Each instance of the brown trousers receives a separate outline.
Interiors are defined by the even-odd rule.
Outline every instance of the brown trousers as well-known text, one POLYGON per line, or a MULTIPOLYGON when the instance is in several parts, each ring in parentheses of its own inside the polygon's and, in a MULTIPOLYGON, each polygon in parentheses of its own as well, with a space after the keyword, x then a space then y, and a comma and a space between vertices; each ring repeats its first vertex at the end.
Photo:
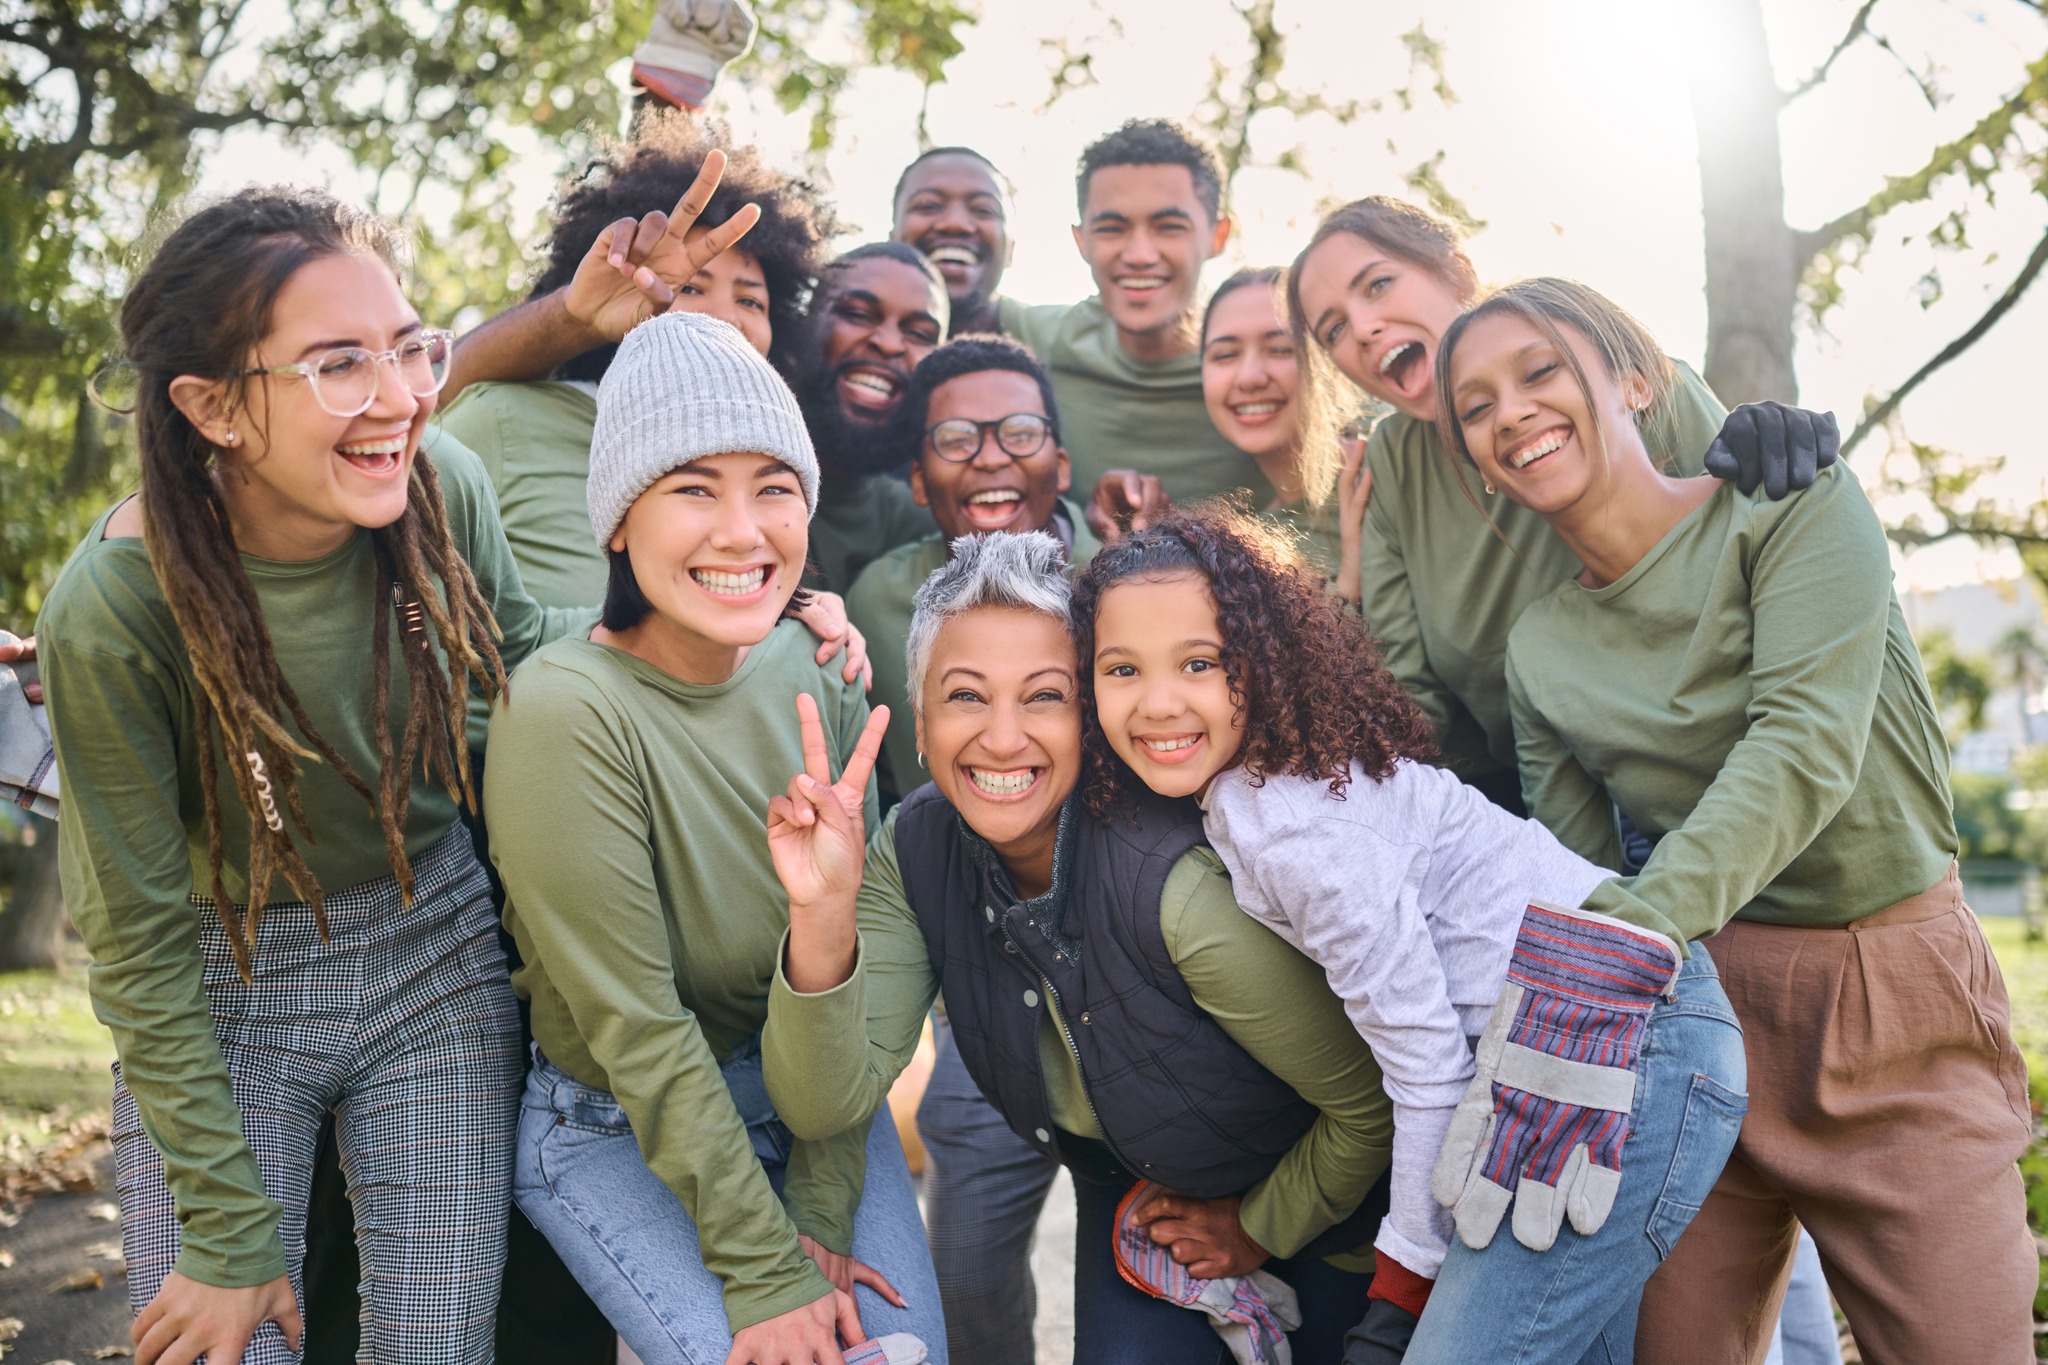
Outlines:
POLYGON ((2028 1229, 2017 1161, 2032 1132, 2024 1065, 2009 1032, 2009 1007, 2001 974, 1952 869, 1934 888, 1846 927, 1801 929, 1733 921, 1707 943, 1744 1032, 1751 1104, 1734 1153, 1699 1214, 1645 1287, 1636 1356, 1641 1365, 1754 1365, 1764 1359, 1789 1277, 1799 1223, 1810 1232, 1867 1365, 2031 1365, 2034 1359, 2031 1310, 2040 1260, 2028 1229))

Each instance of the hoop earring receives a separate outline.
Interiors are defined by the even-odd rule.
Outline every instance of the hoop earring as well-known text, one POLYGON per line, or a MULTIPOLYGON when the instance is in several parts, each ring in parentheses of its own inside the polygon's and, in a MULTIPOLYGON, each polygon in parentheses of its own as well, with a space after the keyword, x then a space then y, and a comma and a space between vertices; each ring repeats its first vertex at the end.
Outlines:
POLYGON ((920 769, 928 770, 928 766, 924 755, 920 749, 916 753, 916 761, 920 769))
POLYGON ((1485 493, 1489 496, 1496 495, 1498 490, 1492 483, 1483 481, 1483 486, 1485 493))

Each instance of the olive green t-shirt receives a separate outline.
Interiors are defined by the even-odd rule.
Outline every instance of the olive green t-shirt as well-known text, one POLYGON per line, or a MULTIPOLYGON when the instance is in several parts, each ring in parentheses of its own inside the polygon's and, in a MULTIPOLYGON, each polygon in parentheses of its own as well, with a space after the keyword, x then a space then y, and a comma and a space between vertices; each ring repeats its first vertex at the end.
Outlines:
MULTIPOLYGON (((1503 666, 1509 631, 1527 606, 1577 574, 1583 566, 1538 514, 1500 497, 1484 496, 1478 473, 1444 448, 1433 425, 1396 414, 1374 427, 1365 457, 1374 479, 1361 541, 1364 621, 1379 642, 1382 659, 1430 719, 1445 765, 1472 783, 1513 775, 1516 758, 1503 666)), ((1645 435, 1649 453, 1675 474, 1698 475, 1726 412, 1691 368, 1679 363, 1669 399, 1645 435)))
POLYGON ((867 565, 894 549, 934 533, 935 525, 927 508, 916 505, 906 481, 885 473, 848 481, 827 478, 821 485, 818 506, 809 528, 809 553, 812 570, 805 575, 804 586, 845 595, 867 565))
MULTIPOLYGON (((927 779, 918 764, 914 714, 909 702, 906 648, 915 595, 926 580, 948 561, 947 547, 942 535, 934 534, 882 556, 864 570, 845 597, 849 618, 865 637, 873 671, 872 702, 890 707, 890 717, 877 777, 884 797, 898 800, 927 779)), ((1070 546, 1070 564, 1077 570, 1089 563, 1101 546, 1075 504, 1062 498, 1056 517, 1062 523, 1050 529, 1070 546)))
POLYGON ((486 382, 468 386, 435 421, 478 455, 497 494, 501 524, 528 591, 542 605, 557 607, 594 606, 603 600, 608 567, 591 530, 586 492, 591 438, 597 414, 596 384, 548 381, 529 383, 486 382))
MULTIPOLYGON (((1317 1120, 1270 1174, 1244 1195, 1240 1215, 1246 1233, 1275 1256, 1287 1257, 1353 1212, 1390 1164, 1393 1132, 1392 1107, 1382 1088, 1380 1068, 1316 965, 1238 907, 1221 861, 1211 849, 1197 848, 1184 855, 1167 876, 1160 902, 1161 933, 1197 1007, 1214 1018, 1239 1045, 1320 1111, 1317 1120)), ((807 1131, 831 1131, 879 1111, 894 1080, 911 1058, 940 983, 897 865, 894 809, 871 838, 858 903, 860 952, 854 976, 832 991, 798 995, 776 971, 763 1045, 769 1089, 786 1121, 807 1131)), ((1041 1019, 1041 1055, 1066 1061, 1044 1070, 1050 1109, 1085 1137, 1095 1125, 1077 1066, 1049 1020, 1041 1019)))
POLYGON ((1200 354, 1194 351, 1156 363, 1137 362, 1122 346, 1110 315, 1097 297, 1072 304, 1025 307, 1006 297, 998 302, 1001 330, 1030 349, 1051 370, 1063 446, 1070 456, 1075 493, 1086 502, 1100 477, 1110 469, 1127 468, 1159 477, 1172 500, 1182 504, 1246 488, 1255 507, 1271 502, 1275 493, 1250 457, 1233 447, 1212 425, 1202 396, 1200 354))
MULTIPOLYGON (((89 980, 96 1014, 109 1028, 145 1128, 160 1152, 182 1227, 177 1271, 203 1283, 233 1287, 263 1283, 287 1271, 276 1204, 267 1197, 243 1131, 205 997, 197 916, 189 895, 210 893, 210 875, 193 706, 199 684, 140 537, 106 538, 103 515, 62 570, 41 613, 37 632, 66 807, 58 830, 66 906, 95 958, 89 980)), ((370 668, 376 566, 371 532, 359 531, 341 548, 315 561, 287 562, 240 557, 261 608, 279 666, 318 733, 375 789, 380 774, 370 668)), ((527 595, 497 522, 495 501, 476 456, 431 427, 421 449, 439 476, 453 537, 504 633, 497 646, 509 670, 545 639, 592 622, 593 614, 544 611, 527 595)), ((366 803, 328 763, 301 761, 298 791, 314 842, 299 849, 327 896, 393 874, 380 825, 366 803)), ((237 902, 247 899, 248 823, 222 755, 218 756, 224 887, 237 902)), ((405 832, 406 852, 416 858, 452 828, 457 808, 443 787, 414 774, 405 832)), ((393 623, 387 724, 393 737, 403 735, 410 688, 393 623)))
POLYGON ((689 684, 624 651, 582 639, 564 639, 538 652, 514 678, 512 703, 493 709, 485 804, 492 855, 506 890, 505 918, 524 959, 514 984, 531 1005, 532 1036, 548 1060, 580 1081, 616 1095, 646 1161, 698 1222, 704 1266, 722 1279, 728 1321, 734 1330, 812 1302, 830 1286, 796 1241, 800 1231, 839 1251, 849 1251, 864 1166, 865 1125, 795 1148, 781 1201, 756 1157, 718 1068, 735 1046, 761 1030, 789 908, 765 842, 765 810, 804 764, 795 701, 801 691, 817 698, 835 775, 852 751, 869 709, 860 689, 814 661, 815 642, 801 624, 784 620, 718 685, 689 684))
POLYGON ((1731 916, 1765 923, 1828 925, 1851 922, 1927 889, 1943 876, 1956 851, 1944 737, 1892 586, 1886 537, 1854 474, 1839 464, 1781 503, 1722 484, 1619 580, 1598 590, 1567 582, 1524 612, 1510 635, 1507 662, 1523 788, 1530 813, 1581 855, 1613 867, 1619 852, 1610 807, 1617 804, 1656 845, 1642 873, 1597 887, 1586 905, 1687 940, 1716 932, 1731 916))

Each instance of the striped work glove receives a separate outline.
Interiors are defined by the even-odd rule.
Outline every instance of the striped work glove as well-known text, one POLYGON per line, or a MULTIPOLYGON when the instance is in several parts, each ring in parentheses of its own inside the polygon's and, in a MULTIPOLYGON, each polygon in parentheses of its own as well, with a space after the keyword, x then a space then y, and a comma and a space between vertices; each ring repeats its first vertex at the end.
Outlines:
POLYGON ((1501 995, 1476 1050, 1476 1075, 1456 1109, 1434 1172, 1431 1193, 1452 1212, 1460 1238, 1475 1250, 1489 1245, 1511 1201, 1515 1239, 1536 1251, 1550 1248, 1566 1215, 1581 1234, 1592 1234, 1606 1221, 1618 1188, 1620 1159, 1636 1091, 1636 1067, 1652 1008, 1673 990, 1681 955, 1670 938, 1607 916, 1532 902, 1525 912, 1501 995))

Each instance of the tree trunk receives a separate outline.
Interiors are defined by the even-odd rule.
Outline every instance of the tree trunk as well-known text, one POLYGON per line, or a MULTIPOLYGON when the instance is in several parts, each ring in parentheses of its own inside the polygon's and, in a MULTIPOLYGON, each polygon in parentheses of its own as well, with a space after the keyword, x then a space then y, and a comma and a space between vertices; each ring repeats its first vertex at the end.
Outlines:
POLYGON ((1794 233, 1785 221, 1782 158, 1777 118, 1783 101, 1773 74, 1760 0, 1686 0, 1689 87, 1695 114, 1702 190, 1708 323, 1705 380, 1730 406, 1767 399, 1796 402, 1797 387, 1793 364, 1793 323, 1799 267, 1794 233))
POLYGON ((58 872, 56 823, 37 817, 30 817, 35 842, 21 846, 16 854, 13 890, 4 911, 0 911, 0 971, 56 967, 59 963, 65 912, 58 872))

